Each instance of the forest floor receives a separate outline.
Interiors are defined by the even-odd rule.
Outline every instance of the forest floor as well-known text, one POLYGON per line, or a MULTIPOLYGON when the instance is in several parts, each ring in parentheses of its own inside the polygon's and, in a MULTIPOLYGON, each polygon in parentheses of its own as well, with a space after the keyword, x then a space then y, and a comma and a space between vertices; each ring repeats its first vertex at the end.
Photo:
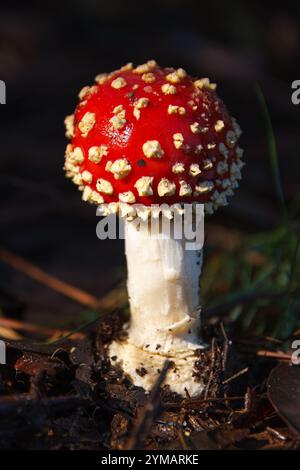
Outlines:
MULTIPOLYGON (((300 448, 299 406, 300 382, 300 372, 297 366, 290 366, 291 355, 273 348, 275 340, 256 337, 240 337, 234 340, 230 339, 221 321, 206 325, 203 332, 210 345, 207 351, 199 353, 198 365, 206 383, 202 395, 196 398, 178 396, 163 385, 165 374, 172 365, 167 363, 151 393, 147 395, 143 389, 134 386, 107 360, 105 352, 110 341, 118 336, 127 317, 126 308, 112 308, 110 312, 100 317, 87 327, 75 332, 52 331, 53 340, 45 342, 45 336, 51 333, 48 329, 6 318, 0 319, 1 326, 6 335, 20 334, 40 337, 40 342, 28 337, 20 341, 5 339, 7 347, 7 365, 0 365, 0 448, 5 449, 235 449, 291 449, 300 448)), ((120 298, 121 286, 108 294, 105 299, 120 298)))

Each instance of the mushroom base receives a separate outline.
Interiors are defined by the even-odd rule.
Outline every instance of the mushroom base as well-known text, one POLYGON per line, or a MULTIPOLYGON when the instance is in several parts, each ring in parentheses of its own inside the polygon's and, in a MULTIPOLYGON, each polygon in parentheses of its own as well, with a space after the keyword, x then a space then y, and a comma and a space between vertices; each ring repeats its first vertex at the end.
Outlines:
POLYGON ((177 393, 182 396, 186 396, 186 391, 192 396, 197 396, 201 394, 204 388, 204 382, 201 382, 195 373, 195 363, 199 357, 199 353, 200 345, 198 350, 193 349, 177 352, 176 355, 164 355, 157 353, 149 352, 139 348, 127 341, 119 342, 115 341, 110 346, 109 351, 109 355, 113 364, 121 367, 127 377, 137 386, 143 387, 147 391, 151 390, 159 375, 163 367, 166 360, 172 361, 174 365, 168 372, 164 384, 169 386, 172 391, 177 393))

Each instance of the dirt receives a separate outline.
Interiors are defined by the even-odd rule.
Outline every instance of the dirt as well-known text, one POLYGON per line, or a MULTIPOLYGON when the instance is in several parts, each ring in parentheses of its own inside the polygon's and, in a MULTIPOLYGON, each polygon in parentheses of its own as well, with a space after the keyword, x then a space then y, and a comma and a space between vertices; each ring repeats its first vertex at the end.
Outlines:
MULTIPOLYGON (((211 327, 205 331, 206 341, 212 337, 208 351, 202 351, 196 364, 195 374, 205 378, 206 385, 202 396, 196 398, 180 397, 159 383, 150 395, 134 385, 117 369, 111 365, 105 354, 105 350, 111 339, 121 332, 124 319, 123 312, 115 312, 106 319, 98 322, 79 339, 47 346, 35 343, 21 343, 8 341, 7 365, 0 365, 0 448, 5 449, 126 449, 134 448, 155 449, 282 449, 300 447, 299 438, 281 419, 269 401, 266 391, 266 382, 270 372, 278 362, 273 359, 257 357, 255 352, 229 341, 222 325, 211 327)), ((159 381, 163 381, 166 370, 162 370, 159 381)))

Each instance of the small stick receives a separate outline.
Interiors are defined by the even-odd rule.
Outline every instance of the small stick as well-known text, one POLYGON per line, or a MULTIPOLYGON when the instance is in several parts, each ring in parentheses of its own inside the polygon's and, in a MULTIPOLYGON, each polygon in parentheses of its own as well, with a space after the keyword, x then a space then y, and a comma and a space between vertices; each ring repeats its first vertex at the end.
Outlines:
POLYGON ((266 357, 275 358, 281 360, 291 360, 291 355, 287 353, 282 352, 278 352, 265 350, 260 350, 262 351, 257 351, 257 355, 259 356, 266 357))
POLYGON ((221 331, 224 339, 224 344, 222 362, 222 368, 223 372, 225 372, 227 363, 229 348, 229 341, 224 325, 222 321, 220 324, 221 331))
MULTIPOLYGON (((58 333, 64 335, 70 332, 68 331, 62 330, 45 327, 13 319, 2 317, 0 317, 0 326, 7 327, 18 331, 21 330, 31 333, 37 333, 48 337, 58 333)), ((82 338, 85 336, 81 333, 74 333, 73 338, 77 337, 78 338, 82 338)))
POLYGON ((247 367, 246 367, 235 374, 228 378, 222 382, 223 385, 228 383, 234 380, 242 375, 247 372, 249 368, 247 367))
POLYGON ((187 444, 181 429, 179 428, 177 428, 177 432, 179 440, 181 445, 184 450, 189 450, 189 448, 187 444))
POLYGON ((29 276, 37 281, 74 300, 83 305, 94 308, 98 304, 98 299, 94 296, 59 279, 45 272, 45 271, 19 256, 5 249, 0 249, 0 260, 29 276))
POLYGON ((280 340, 276 338, 274 338, 270 336, 266 336, 265 339, 270 342, 273 342, 277 344, 282 344, 282 340, 280 340))
POLYGON ((159 392, 162 385, 171 366, 172 362, 166 360, 160 374, 151 392, 149 400, 143 408, 134 430, 133 435, 129 439, 127 443, 126 450, 132 450, 141 449, 147 437, 154 419, 158 410, 159 406, 159 392))
POLYGON ((65 396, 61 396, 37 399, 32 397, 29 393, 23 393, 16 396, 6 396, 0 397, 0 412, 1 416, 10 415, 8 414, 14 413, 18 414, 21 409, 25 409, 30 406, 35 405, 42 407, 44 407, 49 410, 52 408, 72 406, 77 407, 91 403, 88 399, 80 397, 76 395, 65 396))
POLYGON ((207 385, 205 390, 204 397, 206 399, 207 399, 211 384, 213 379, 215 362, 216 360, 216 341, 215 337, 212 338, 211 349, 211 358, 210 373, 207 385))
POLYGON ((267 426, 266 429, 272 436, 278 439, 282 440, 286 440, 286 437, 280 433, 280 432, 276 430, 271 427, 267 426))
POLYGON ((179 408, 188 409, 192 409, 201 405, 204 404, 212 402, 215 403, 221 403, 229 401, 233 401, 242 400, 244 399, 244 396, 235 396, 231 397, 224 397, 201 399, 192 399, 188 401, 186 400, 181 401, 183 402, 177 403, 161 403, 164 408, 178 409, 179 408))

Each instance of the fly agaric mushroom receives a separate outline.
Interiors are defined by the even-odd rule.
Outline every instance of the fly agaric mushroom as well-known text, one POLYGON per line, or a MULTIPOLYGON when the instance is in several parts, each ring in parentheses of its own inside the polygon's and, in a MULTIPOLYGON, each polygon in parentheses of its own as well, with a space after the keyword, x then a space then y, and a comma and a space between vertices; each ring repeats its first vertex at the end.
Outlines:
POLYGON ((243 151, 236 145, 241 131, 235 119, 230 116, 215 91, 216 86, 206 78, 192 79, 183 69, 161 68, 152 60, 135 68, 129 64, 114 72, 97 76, 93 85, 82 89, 79 95, 80 101, 73 115, 65 119, 67 134, 71 141, 66 150, 65 161, 66 174, 82 192, 82 199, 99 205, 104 215, 117 213, 125 219, 125 236, 131 318, 127 339, 110 344, 108 353, 111 359, 121 366, 133 383, 148 390, 152 387, 166 358, 174 361, 174 368, 168 372, 166 382, 173 391, 183 395, 186 389, 192 397, 203 390, 203 382, 195 374, 195 362, 202 346, 198 336, 199 316, 199 280, 202 262, 202 252, 184 250, 184 240, 175 239, 173 235, 151 238, 146 227, 139 231, 132 221, 137 216, 158 217, 160 204, 167 204, 170 209, 161 215, 171 218, 186 204, 204 204, 206 212, 211 213, 220 206, 224 206, 238 184, 241 174, 243 151))

